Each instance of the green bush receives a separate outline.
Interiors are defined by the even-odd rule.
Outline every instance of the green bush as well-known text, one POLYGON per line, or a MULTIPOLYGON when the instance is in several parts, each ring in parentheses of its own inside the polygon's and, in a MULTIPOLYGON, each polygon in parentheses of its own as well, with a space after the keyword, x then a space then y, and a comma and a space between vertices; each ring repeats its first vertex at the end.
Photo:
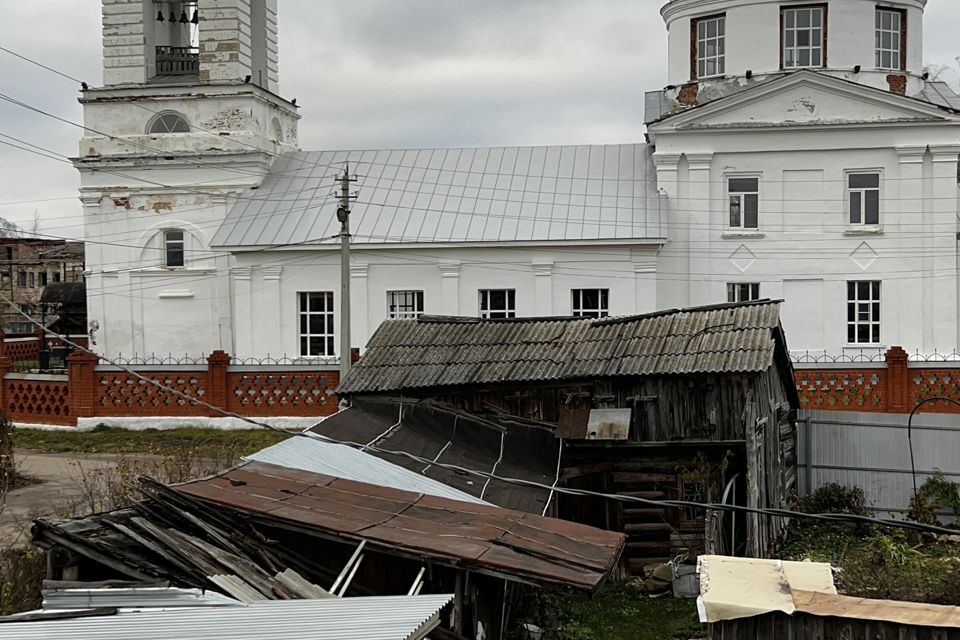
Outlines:
POLYGON ((837 483, 828 483, 819 488, 812 495, 797 499, 796 510, 805 513, 829 513, 863 515, 867 515, 866 502, 863 490, 858 487, 848 488, 837 483))

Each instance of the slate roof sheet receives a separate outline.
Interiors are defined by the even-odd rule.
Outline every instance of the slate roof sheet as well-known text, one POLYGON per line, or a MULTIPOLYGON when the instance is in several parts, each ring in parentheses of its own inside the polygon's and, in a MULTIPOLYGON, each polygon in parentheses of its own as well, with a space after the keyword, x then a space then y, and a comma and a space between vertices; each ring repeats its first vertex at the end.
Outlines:
POLYGON ((350 214, 353 244, 458 243, 508 243, 513 242, 660 239, 664 234, 662 196, 658 193, 651 148, 645 144, 304 152, 283 154, 276 161, 261 186, 244 193, 212 239, 212 246, 237 249, 303 245, 333 245, 341 229, 336 217, 338 180, 347 165, 359 178, 352 186, 359 194, 350 214))
POLYGON ((417 320, 394 320, 383 322, 369 342, 366 352, 337 389, 340 394, 376 393, 407 389, 491 383, 549 381, 627 376, 764 371, 773 364, 776 335, 779 330, 779 301, 762 301, 663 312, 642 316, 594 320, 577 318, 489 320, 423 317, 417 320))

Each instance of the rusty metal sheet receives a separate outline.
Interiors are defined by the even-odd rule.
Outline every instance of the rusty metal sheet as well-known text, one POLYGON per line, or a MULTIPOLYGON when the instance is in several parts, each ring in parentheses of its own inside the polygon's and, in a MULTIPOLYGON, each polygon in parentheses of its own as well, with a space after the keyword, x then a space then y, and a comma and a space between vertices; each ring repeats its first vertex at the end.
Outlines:
POLYGON ((322 534, 353 535, 390 549, 492 571, 524 581, 568 585, 592 591, 602 584, 617 563, 625 541, 624 535, 568 522, 482 504, 468 503, 278 467, 263 463, 251 463, 207 481, 199 481, 171 487, 173 491, 234 510, 246 512, 264 521, 280 521, 322 534), (268 493, 270 498, 256 494, 268 493))
POLYGON ((590 411, 585 436, 586 440, 610 440, 623 441, 629 438, 632 409, 594 409, 590 411))
POLYGON ((564 439, 579 440, 585 439, 587 434, 587 426, 590 415, 590 408, 574 408, 562 407, 560 411, 558 427, 555 432, 555 437, 564 439))

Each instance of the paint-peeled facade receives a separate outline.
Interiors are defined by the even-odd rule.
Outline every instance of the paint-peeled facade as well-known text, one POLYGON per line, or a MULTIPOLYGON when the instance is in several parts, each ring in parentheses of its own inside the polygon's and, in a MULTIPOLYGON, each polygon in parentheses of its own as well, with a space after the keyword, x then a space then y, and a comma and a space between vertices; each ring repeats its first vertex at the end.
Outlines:
POLYGON ((337 332, 341 275, 336 247, 336 176, 349 160, 358 176, 351 269, 352 343, 360 348, 391 311, 396 292, 412 293, 416 313, 476 316, 483 311, 485 291, 510 291, 509 314, 544 317, 594 310, 616 316, 753 297, 785 299, 782 316, 791 350, 837 355, 876 351, 898 343, 911 351, 953 351, 958 341, 957 160, 960 149, 960 116, 921 74, 923 1, 883 2, 903 16, 901 57, 898 69, 877 69, 874 46, 877 3, 866 0, 826 1, 822 68, 783 68, 783 12, 797 3, 675 0, 662 7, 670 35, 669 86, 647 101, 649 145, 361 152, 290 156, 297 148, 297 108, 277 95, 275 7, 262 12, 258 2, 200 1, 199 75, 161 85, 135 75, 141 60, 127 57, 122 77, 114 70, 123 30, 147 29, 142 0, 104 3, 117 32, 105 32, 106 86, 84 93, 86 126, 109 135, 86 134, 77 160, 86 215, 89 306, 98 348, 105 354, 202 354, 220 348, 241 357, 338 355, 304 347, 304 323, 319 322, 337 332), (723 16, 723 73, 706 78, 697 73, 697 20, 723 16), (158 113, 182 113, 190 132, 147 134, 158 113), (859 223, 851 213, 851 175, 877 176, 863 191, 859 223), (330 317, 305 317, 303 294, 328 294, 330 317), (169 230, 183 231, 183 265, 167 265, 169 230), (756 185, 732 224, 731 185, 756 185), (868 283, 851 311, 851 283, 868 283), (258 62, 267 59, 272 70, 258 86, 258 62), (228 20, 206 32, 208 14, 228 20), (252 45, 260 34, 268 53, 252 45))

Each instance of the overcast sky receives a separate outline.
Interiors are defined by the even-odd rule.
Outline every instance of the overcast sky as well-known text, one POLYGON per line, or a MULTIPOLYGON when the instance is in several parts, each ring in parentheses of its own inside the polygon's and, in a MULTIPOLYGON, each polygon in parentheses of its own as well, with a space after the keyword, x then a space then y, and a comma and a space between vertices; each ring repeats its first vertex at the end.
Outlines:
MULTIPOLYGON (((666 35, 655 0, 311 0, 280 0, 281 48, 281 94, 302 106, 301 147, 311 149, 632 142, 642 140, 643 91, 662 88, 666 75, 666 35)), ((3 3, 0 44, 97 86, 101 83, 100 0, 31 0, 3 3)), ((28 226, 37 214, 43 232, 82 237, 76 193, 78 177, 72 166, 0 146, 0 215, 28 226)), ((81 118, 76 84, 0 52, 1 92, 77 123, 81 118)), ((81 130, 0 101, 0 131, 66 155, 75 156, 81 130)), ((931 0, 926 19, 924 62, 952 66, 945 78, 956 86, 960 1, 931 0)))

